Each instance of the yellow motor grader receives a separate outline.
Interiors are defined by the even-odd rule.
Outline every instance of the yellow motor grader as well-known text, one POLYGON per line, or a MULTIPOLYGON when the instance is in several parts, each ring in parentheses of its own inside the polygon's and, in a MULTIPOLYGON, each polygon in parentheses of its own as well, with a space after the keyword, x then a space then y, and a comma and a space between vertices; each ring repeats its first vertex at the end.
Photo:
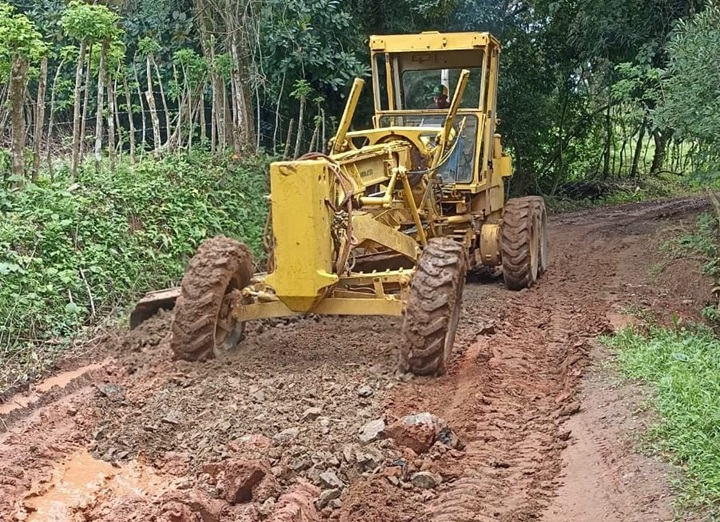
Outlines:
POLYGON ((500 44, 490 33, 429 33, 370 37, 374 106, 373 129, 349 131, 364 83, 356 78, 328 153, 312 153, 296 160, 274 162, 270 167, 269 267, 267 273, 254 273, 250 250, 240 242, 221 236, 204 241, 190 262, 180 287, 145 295, 131 315, 132 328, 161 308, 175 307, 171 346, 177 358, 196 360, 210 358, 241 341, 245 321, 309 314, 402 316, 399 369, 422 375, 443 374, 452 351, 467 270, 482 266, 501 267, 507 288, 515 290, 531 286, 547 268, 546 209, 540 196, 505 200, 504 179, 512 174, 511 158, 503 152, 497 126, 496 108, 500 44), (428 107, 431 92, 440 86, 449 96, 444 108, 428 107))

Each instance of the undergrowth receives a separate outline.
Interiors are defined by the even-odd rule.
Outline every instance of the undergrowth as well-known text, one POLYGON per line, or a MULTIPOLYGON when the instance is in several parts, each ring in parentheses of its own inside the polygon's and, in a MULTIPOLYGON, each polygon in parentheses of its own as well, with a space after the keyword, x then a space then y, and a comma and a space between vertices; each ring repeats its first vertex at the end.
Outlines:
POLYGON ((14 384, 33 377, 54 361, 58 353, 92 324, 112 314, 118 315, 144 291, 176 285, 182 276, 186 263, 204 239, 221 233, 245 241, 257 256, 262 253, 262 236, 266 214, 267 158, 255 157, 240 163, 227 158, 196 151, 157 160, 147 157, 132 168, 126 164, 97 173, 91 165, 80 172, 77 182, 72 182, 67 172, 58 174, 53 181, 42 179, 21 189, 0 190, 0 323, 0 393, 14 384))
MULTIPOLYGON (((662 250, 673 258, 678 259, 690 256, 700 261, 702 273, 712 278, 717 286, 720 282, 720 224, 717 217, 714 213, 706 212, 698 216, 695 226, 692 230, 678 236, 668 241, 662 246, 662 250)), ((712 305, 704 308, 702 314, 704 319, 720 333, 720 305, 712 305)))
POLYGON ((672 330, 653 326, 644 334, 630 327, 602 340, 615 351, 619 365, 626 376, 649 383, 654 392, 652 402, 660 419, 648 430, 647 437, 650 448, 684 470, 679 485, 681 505, 687 510, 697 511, 713 520, 720 516, 720 342, 709 329, 701 326, 683 326, 677 323, 672 330))
POLYGON ((630 203, 636 203, 664 198, 686 196, 700 193, 710 186, 720 187, 720 177, 715 177, 710 180, 693 175, 681 177, 674 174, 664 173, 653 177, 648 176, 635 179, 572 182, 560 187, 554 196, 545 196, 546 202, 550 210, 557 213, 630 203))

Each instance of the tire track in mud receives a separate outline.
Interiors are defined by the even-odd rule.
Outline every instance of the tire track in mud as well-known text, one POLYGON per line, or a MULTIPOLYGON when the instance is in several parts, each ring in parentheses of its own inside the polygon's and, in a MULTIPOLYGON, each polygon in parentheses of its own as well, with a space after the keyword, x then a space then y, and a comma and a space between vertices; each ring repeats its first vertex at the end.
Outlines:
POLYGON ((378 498, 377 488, 361 482, 351 494, 340 520, 354 521, 395 520, 418 520, 440 522, 538 520, 551 502, 560 480, 562 464, 561 454, 571 433, 562 424, 581 407, 575 393, 588 357, 588 341, 609 329, 606 314, 612 310, 614 288, 610 288, 618 267, 624 236, 633 235, 634 223, 654 230, 659 219, 696 210, 706 205, 701 198, 684 199, 559 216, 550 226, 550 269, 533 289, 511 294, 495 286, 466 285, 461 332, 471 330, 475 321, 495 321, 495 334, 481 337, 463 353, 448 376, 439 380, 417 380, 399 389, 387 405, 395 418, 425 410, 446 419, 467 445, 462 458, 444 457, 433 463, 432 470, 444 477, 437 496, 422 508, 405 501, 401 492, 382 488, 386 499, 378 498), (368 498, 392 507, 393 516, 385 506, 372 511, 368 498), (364 518, 351 515, 360 505, 365 505, 364 518))

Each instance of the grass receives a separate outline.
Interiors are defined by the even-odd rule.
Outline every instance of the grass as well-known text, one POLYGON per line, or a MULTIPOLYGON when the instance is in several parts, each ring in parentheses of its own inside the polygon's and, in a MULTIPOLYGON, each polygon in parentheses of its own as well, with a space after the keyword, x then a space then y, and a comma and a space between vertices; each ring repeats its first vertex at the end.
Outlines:
MULTIPOLYGON (((661 250, 671 258, 678 259, 691 256, 700 261, 703 275, 709 276, 714 280, 716 285, 720 284, 720 224, 717 216, 713 213, 706 212, 698 216, 694 229, 669 240, 663 244, 661 250)), ((716 332, 720 332, 720 306, 712 305, 703 309, 702 317, 710 326, 714 327, 716 332)))
POLYGON ((648 383, 653 391, 652 404, 659 417, 658 422, 649 428, 647 435, 648 446, 655 453, 661 455, 684 470, 679 485, 681 506, 687 510, 692 510, 715 519, 720 516, 720 342, 708 328, 695 325, 685 327, 678 325, 673 330, 652 326, 644 334, 629 326, 613 336, 603 338, 603 342, 615 351, 620 369, 627 377, 648 383))

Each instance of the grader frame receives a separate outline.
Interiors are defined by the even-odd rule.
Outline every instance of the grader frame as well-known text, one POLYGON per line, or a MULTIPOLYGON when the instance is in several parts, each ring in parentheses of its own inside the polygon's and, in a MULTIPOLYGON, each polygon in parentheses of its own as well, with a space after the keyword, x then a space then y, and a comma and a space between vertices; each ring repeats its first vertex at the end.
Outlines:
POLYGON ((496 119, 499 43, 488 33, 429 33, 370 37, 374 102, 373 129, 349 131, 364 83, 355 79, 336 136, 329 142, 329 154, 313 153, 296 160, 276 162, 270 166, 271 195, 268 273, 253 274, 250 251, 241 243, 221 236, 203 243, 190 263, 180 288, 149 295, 139 303, 131 320, 134 326, 160 306, 170 307, 177 299, 171 346, 177 357, 194 360, 212 357, 241 339, 245 321, 306 314, 404 316, 400 357, 401 370, 422 374, 444 373, 454 340, 466 270, 478 266, 503 266, 507 286, 516 289, 532 285, 547 265, 544 204, 540 198, 523 198, 505 203, 503 179, 512 173, 510 157, 503 152, 496 119), (431 80, 452 84, 452 101, 446 110, 416 106, 428 97, 422 95, 431 80))

